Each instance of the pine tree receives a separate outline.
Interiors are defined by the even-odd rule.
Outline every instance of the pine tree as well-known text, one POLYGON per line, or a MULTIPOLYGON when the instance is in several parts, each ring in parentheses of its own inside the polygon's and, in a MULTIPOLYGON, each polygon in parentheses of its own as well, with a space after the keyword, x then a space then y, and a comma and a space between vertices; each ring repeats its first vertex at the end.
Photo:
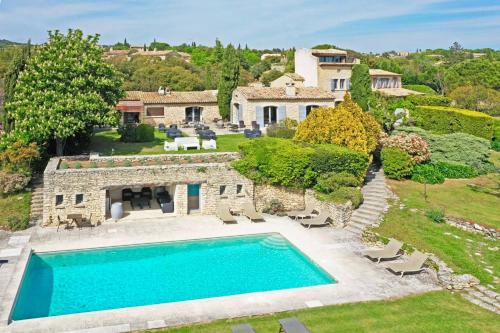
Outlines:
POLYGON ((369 106, 368 105, 372 93, 371 88, 371 78, 369 72, 369 67, 364 64, 358 64, 353 66, 351 80, 351 84, 350 91, 352 98, 364 111, 368 111, 369 106))
POLYGON ((219 113, 223 119, 229 119, 230 113, 230 104, 233 91, 236 89, 239 81, 240 71, 240 59, 237 50, 230 43, 225 50, 222 65, 222 70, 220 80, 218 86, 218 99, 219 113))
POLYGON ((9 132, 12 128, 13 125, 12 120, 9 116, 9 107, 7 107, 8 104, 13 98, 17 82, 19 75, 25 68, 28 60, 31 54, 31 40, 28 41, 27 45, 23 47, 21 53, 14 58, 8 70, 5 75, 5 88, 4 105, 6 105, 4 112, 3 119, 4 127, 5 131, 9 132))

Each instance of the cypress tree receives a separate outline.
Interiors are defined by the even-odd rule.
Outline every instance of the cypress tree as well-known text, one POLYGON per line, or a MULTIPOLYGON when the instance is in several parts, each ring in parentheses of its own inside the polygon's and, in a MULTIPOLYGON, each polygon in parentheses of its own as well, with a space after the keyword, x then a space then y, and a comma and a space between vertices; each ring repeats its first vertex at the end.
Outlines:
POLYGON ((352 99, 365 111, 368 111, 369 106, 368 105, 372 93, 371 88, 371 78, 369 74, 369 67, 365 64, 358 64, 353 66, 351 80, 351 84, 350 91, 352 99))
POLYGON ((222 71, 218 86, 218 94, 217 96, 220 116, 224 119, 229 119, 230 113, 230 106, 232 93, 238 85, 240 73, 240 59, 237 50, 230 43, 225 50, 222 65, 222 71))

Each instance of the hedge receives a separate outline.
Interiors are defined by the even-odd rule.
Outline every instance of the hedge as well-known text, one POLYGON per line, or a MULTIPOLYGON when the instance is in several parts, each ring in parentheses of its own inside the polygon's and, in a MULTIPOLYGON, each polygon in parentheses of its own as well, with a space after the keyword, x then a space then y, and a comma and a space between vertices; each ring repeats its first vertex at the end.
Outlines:
POLYGON ((412 159, 410 155, 404 151, 398 148, 387 147, 382 149, 381 156, 384 173, 388 178, 399 180, 404 178, 411 177, 415 163, 412 159))
POLYGON ((493 118, 483 113, 469 110, 448 107, 430 106, 418 106, 411 112, 411 116, 415 121, 416 126, 432 131, 439 134, 444 134, 461 132, 471 134, 489 140, 493 138, 493 118))
POLYGON ((427 106, 450 106, 452 101, 450 98, 444 96, 438 95, 410 95, 404 99, 412 103, 413 105, 418 106, 424 105, 427 106))
POLYGON ((498 151, 500 151, 500 119, 494 118, 494 135, 491 146, 493 150, 498 151))
POLYGON ((403 88, 404 88, 415 91, 430 95, 437 95, 436 91, 430 87, 426 85, 418 85, 414 84, 416 85, 404 85, 403 88))
POLYGON ((333 145, 317 145, 314 153, 311 158, 311 164, 312 170, 319 174, 334 172, 336 173, 347 172, 353 175, 360 180, 364 178, 369 165, 369 158, 368 154, 342 147, 333 145))

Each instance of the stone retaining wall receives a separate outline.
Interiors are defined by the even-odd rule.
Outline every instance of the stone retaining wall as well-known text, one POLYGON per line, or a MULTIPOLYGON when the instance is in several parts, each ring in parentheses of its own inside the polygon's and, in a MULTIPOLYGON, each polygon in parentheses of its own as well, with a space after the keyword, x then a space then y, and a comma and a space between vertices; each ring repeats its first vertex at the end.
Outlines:
POLYGON ((256 209, 260 211, 267 207, 272 200, 275 199, 279 200, 284 206, 284 210, 301 210, 305 209, 304 190, 302 189, 292 189, 284 187, 279 186, 263 185, 256 185, 254 194, 255 196, 255 201, 256 209))
POLYGON ((305 191, 305 206, 308 207, 314 208, 320 211, 326 210, 330 212, 331 217, 335 226, 344 227, 349 221, 353 210, 352 205, 350 201, 342 205, 329 202, 321 201, 317 199, 313 190, 309 189, 305 191))

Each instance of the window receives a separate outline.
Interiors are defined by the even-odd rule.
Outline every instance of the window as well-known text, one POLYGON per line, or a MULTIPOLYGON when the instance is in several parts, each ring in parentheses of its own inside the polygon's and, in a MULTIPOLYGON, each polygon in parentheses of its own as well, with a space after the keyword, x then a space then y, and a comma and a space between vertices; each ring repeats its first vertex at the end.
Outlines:
POLYGON ((226 185, 221 185, 219 190, 219 194, 221 195, 224 195, 226 190, 226 185))
POLYGON ((308 116, 313 109, 318 108, 320 107, 317 105, 307 105, 306 108, 306 117, 308 116))
POLYGON ((164 108, 162 107, 148 107, 146 110, 146 115, 148 116, 155 117, 160 116, 164 116, 164 108))
POLYGON ((277 122, 277 107, 275 106, 267 106, 265 107, 264 108, 264 125, 272 124, 277 122))
POLYGON ((332 79, 331 82, 331 90, 334 91, 337 89, 338 83, 338 79, 332 79))
POLYGON ((343 90, 345 89, 345 79, 340 79, 340 89, 343 90))
POLYGON ((64 196, 62 195, 56 195, 56 206, 62 205, 64 201, 64 196))
POLYGON ((320 62, 327 63, 338 63, 345 62, 345 56, 320 56, 319 59, 320 62))
POLYGON ((187 107, 185 110, 185 118, 186 122, 200 122, 201 120, 203 108, 201 107, 187 107))
POLYGON ((244 185, 238 184, 236 188, 236 194, 242 194, 243 186, 244 185))
POLYGON ((84 199, 84 195, 82 194, 76 194, 75 200, 75 204, 78 204, 76 205, 83 203, 84 199))

